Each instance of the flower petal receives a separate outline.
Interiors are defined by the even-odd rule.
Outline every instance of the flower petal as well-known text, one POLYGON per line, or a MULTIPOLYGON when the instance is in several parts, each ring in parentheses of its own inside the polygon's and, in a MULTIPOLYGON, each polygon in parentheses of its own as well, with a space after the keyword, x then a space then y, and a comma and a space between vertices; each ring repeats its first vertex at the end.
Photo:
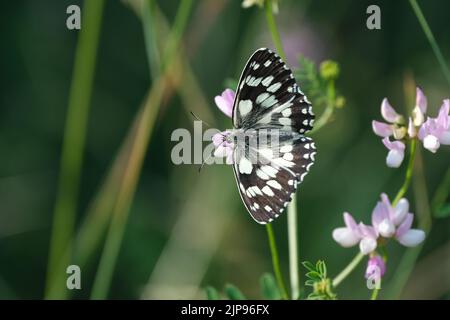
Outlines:
POLYGON ((377 242, 376 239, 369 237, 365 237, 360 241, 359 246, 361 253, 365 254, 365 255, 370 253, 374 251, 375 250, 377 246, 377 242))
POLYGON ((393 130, 392 125, 384 123, 379 121, 373 120, 372 123, 372 128, 375 134, 381 137, 387 137, 393 134, 393 130))
POLYGON ((214 145, 215 146, 217 147, 224 143, 224 137, 223 133, 216 133, 218 134, 214 134, 212 138, 212 141, 214 145))
POLYGON ((385 203, 383 202, 377 202, 377 204, 372 212, 372 225, 376 228, 374 229, 378 229, 379 224, 384 220, 389 218, 389 211, 385 203))
POLYGON ((395 227, 391 220, 389 219, 383 219, 379 225, 378 224, 377 230, 380 235, 386 238, 392 237, 395 233, 395 227))
POLYGON ((344 212, 343 216, 346 227, 350 229, 351 230, 358 230, 358 226, 353 217, 348 212, 344 212))
POLYGON ((410 213, 408 213, 401 224, 400 225, 397 229, 396 233, 396 237, 400 237, 407 232, 411 228, 414 216, 410 213))
POLYGON ((219 109, 226 115, 231 118, 232 116, 232 112, 235 95, 234 91, 230 89, 226 89, 221 95, 222 96, 216 96, 215 98, 215 102, 219 109))
POLYGON ((416 105, 420 110, 423 113, 421 114, 425 114, 427 110, 427 99, 422 90, 420 89, 422 88, 417 87, 416 90, 416 105))
POLYGON ((358 235, 352 230, 348 228, 343 227, 341 228, 337 228, 333 230, 332 236, 334 240, 342 246, 345 247, 350 247, 355 245, 358 243, 360 239, 358 235))
POLYGON ((423 230, 415 229, 411 229, 398 238, 397 236, 397 240, 403 245, 407 247, 412 247, 416 246, 422 242, 425 238, 425 233, 423 230))
POLYGON ((384 98, 382 102, 381 109, 381 113, 384 119, 389 122, 391 123, 395 123, 400 121, 402 117, 394 110, 387 99, 388 98, 384 98))
POLYGON ((404 151, 392 150, 390 152, 389 150, 386 160, 386 165, 391 168, 397 168, 401 165, 404 158, 404 151))
POLYGON ((446 145, 450 145, 450 130, 446 130, 448 131, 443 132, 440 137, 440 143, 446 145))
POLYGON ((408 127, 407 131, 410 138, 414 138, 417 134, 417 131, 415 126, 414 125, 412 118, 410 117, 408 121, 408 127))
POLYGON ((436 126, 444 131, 449 129, 449 119, 450 103, 450 99, 445 99, 447 100, 444 100, 442 105, 439 111, 438 116, 436 119, 436 126))
POLYGON ((381 278, 385 273, 386 269, 386 265, 384 260, 378 255, 374 255, 374 256, 369 258, 365 276, 367 279, 376 276, 377 278, 381 278))
POLYGON ((439 139, 436 136, 429 134, 423 138, 423 147, 427 149, 433 153, 437 153, 435 152, 439 149, 440 145, 439 139))
POLYGON ((399 200, 393 211, 393 213, 392 220, 395 226, 399 226, 404 220, 405 219, 409 209, 409 203, 407 199, 403 198, 399 200))

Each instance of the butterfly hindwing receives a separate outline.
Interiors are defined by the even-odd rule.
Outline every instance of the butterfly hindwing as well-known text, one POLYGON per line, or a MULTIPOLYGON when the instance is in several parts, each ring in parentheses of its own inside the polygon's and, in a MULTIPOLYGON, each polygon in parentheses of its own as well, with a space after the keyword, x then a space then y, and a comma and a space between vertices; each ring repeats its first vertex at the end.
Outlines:
MULTIPOLYGON (((244 152, 235 152, 234 167, 234 171, 240 194, 243 201, 247 209, 251 215, 257 222, 262 224, 270 222, 281 214, 292 199, 292 195, 296 190, 297 186, 308 172, 314 161, 315 151, 315 146, 311 138, 305 137, 295 133, 284 133, 279 138, 278 142, 274 144, 270 144, 260 145, 255 149, 250 148, 244 152)), ((245 148, 241 146, 241 151, 245 148)))
POLYGON ((247 63, 242 74, 239 82, 233 109, 233 124, 235 128, 253 128, 257 129, 270 127, 288 131, 292 131, 303 133, 311 129, 314 121, 314 116, 311 105, 296 83, 293 75, 291 71, 277 54, 268 49, 264 48, 256 51, 251 57, 247 63))

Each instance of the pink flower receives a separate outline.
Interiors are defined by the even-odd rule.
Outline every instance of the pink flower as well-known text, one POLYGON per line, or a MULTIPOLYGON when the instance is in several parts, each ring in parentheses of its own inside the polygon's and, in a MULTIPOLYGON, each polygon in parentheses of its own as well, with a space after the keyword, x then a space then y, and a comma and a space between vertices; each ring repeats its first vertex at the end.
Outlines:
POLYGON ((387 98, 384 98, 382 102, 381 109, 381 113, 383 117, 387 122, 392 123, 398 123, 402 121, 402 116, 398 114, 395 110, 390 104, 387 98))
POLYGON ((378 236, 376 231, 374 227, 365 225, 361 222, 358 226, 361 234, 361 240, 359 244, 360 252, 366 255, 372 252, 376 249, 377 245, 377 240, 378 236))
POLYGON ((395 124, 403 121, 403 117, 396 112, 390 104, 386 97, 384 98, 381 105, 381 113, 383 117, 388 123, 386 123, 374 120, 372 122, 372 127, 375 134, 384 138, 390 136, 395 133, 396 126, 395 124))
POLYGON ((360 233, 359 228, 354 219, 349 213, 345 212, 343 215, 344 221, 346 226, 344 227, 334 229, 332 235, 333 239, 337 242, 342 246, 348 248, 346 247, 351 247, 355 245, 360 241, 361 237, 360 233))
POLYGON ((386 272, 386 265, 384 259, 378 255, 373 255, 373 256, 369 258, 368 263, 365 274, 366 279, 372 278, 375 280, 380 280, 386 272))
POLYGON ((427 99, 420 88, 418 86, 416 89, 416 104, 412 112, 412 116, 413 124, 417 127, 421 125, 424 121, 427 108, 427 99))
POLYGON ((413 215, 409 212, 409 202, 404 198, 400 199, 394 207, 385 193, 381 194, 381 201, 378 202, 372 213, 372 225, 366 225, 362 222, 357 225, 353 217, 345 211, 344 216, 345 227, 338 228, 334 229, 332 235, 334 240, 344 247, 351 247, 359 243, 360 252, 366 255, 374 252, 378 245, 378 238, 382 237, 385 239, 394 238, 400 243, 405 246, 411 247, 417 245, 423 241, 425 237, 424 231, 416 229, 411 229, 413 219, 413 215))
POLYGON ((450 104, 450 100, 446 99, 443 103, 436 118, 428 118, 425 123, 423 123, 419 130, 418 135, 419 139, 423 142, 423 147, 434 153, 438 150, 441 144, 450 145, 450 118, 449 114, 450 104))
POLYGON ((225 89, 220 96, 216 96, 215 98, 215 102, 218 108, 226 115, 231 118, 232 116, 232 111, 235 97, 235 93, 234 91, 230 89, 225 89))
POLYGON ((388 137, 387 137, 382 140, 383 144, 387 147, 389 151, 386 159, 386 163, 388 167, 394 168, 398 168, 401 164, 404 158, 404 155, 405 145, 403 142, 399 141, 395 141, 391 142, 388 137))
POLYGON ((396 232, 395 237, 399 243, 407 247, 413 247, 419 245, 425 238, 425 233, 423 230, 415 229, 411 229, 412 224, 413 220, 413 214, 408 213, 406 217, 402 223, 398 228, 396 232))
POLYGON ((395 207, 392 206, 386 194, 382 193, 381 196, 382 201, 378 202, 372 213, 372 224, 378 234, 386 238, 389 238, 395 235, 396 229, 405 219, 409 209, 409 204, 407 200, 403 198, 399 201, 395 207))
POLYGON ((219 158, 226 157, 226 162, 227 164, 231 164, 233 163, 233 159, 234 143, 229 141, 228 136, 232 133, 229 131, 224 131, 214 135, 212 138, 213 144, 215 145, 216 149, 214 152, 214 156, 219 158))
POLYGON ((372 122, 372 128, 375 134, 381 137, 388 137, 392 135, 394 130, 392 125, 382 122, 374 120, 372 122))

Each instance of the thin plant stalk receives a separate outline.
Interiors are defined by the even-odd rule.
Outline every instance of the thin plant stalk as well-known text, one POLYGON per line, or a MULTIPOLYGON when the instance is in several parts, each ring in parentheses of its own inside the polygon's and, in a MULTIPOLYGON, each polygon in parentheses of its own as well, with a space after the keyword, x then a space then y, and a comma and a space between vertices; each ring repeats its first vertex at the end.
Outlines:
POLYGON ((337 287, 353 270, 357 267, 364 257, 364 255, 360 252, 359 252, 344 269, 333 279, 332 283, 333 287, 337 287))
MULTIPOLYGON (((185 0, 180 3, 172 30, 169 36, 167 48, 164 52, 163 69, 164 75, 157 80, 151 92, 142 116, 142 124, 138 129, 130 154, 129 162, 124 174, 117 198, 117 201, 113 211, 113 217, 107 235, 104 250, 102 254, 91 294, 92 299, 105 299, 109 290, 114 269, 116 263, 126 224, 142 166, 143 161, 156 117, 157 111, 162 99, 164 93, 171 81, 178 82, 181 72, 181 66, 178 64, 172 67, 171 63, 184 31, 190 14, 193 3, 193 0, 185 0), (169 79, 166 75, 171 73, 176 66, 178 77, 169 79), (171 67, 164 68, 166 65, 171 67)), ((148 18, 148 15, 143 15, 144 20, 148 18)))
POLYGON ((267 224, 266 227, 270 249, 271 251, 272 260, 275 276, 278 286, 280 289, 282 298, 286 300, 289 298, 288 295, 283 279, 280 267, 279 258, 277 247, 274 235, 273 229, 271 224, 267 224))
POLYGON ((420 7, 416 0, 409 0, 409 2, 421 26, 421 27, 425 34, 440 66, 449 85, 450 85, 450 71, 446 63, 442 53, 439 46, 436 41, 436 40, 420 7))
POLYGON ((54 211, 47 273, 45 297, 48 299, 63 298, 67 297, 68 292, 65 279, 65 270, 70 263, 71 255, 71 245, 78 200, 80 179, 82 166, 88 117, 92 91, 98 45, 104 4, 103 0, 96 1, 86 1, 83 10, 83 26, 81 30, 75 54, 74 69, 70 91, 62 151, 58 187, 54 211))
MULTIPOLYGON (((291 297, 293 299, 298 299, 300 291, 300 284, 298 254, 298 241, 297 220, 296 195, 292 194, 292 199, 287 209, 288 223, 288 236, 289 258, 289 271, 290 275, 291 297)), ((281 39, 272 10, 272 0, 265 0, 265 13, 268 27, 271 33, 273 43, 281 58, 285 60, 286 56, 284 52, 281 39)))

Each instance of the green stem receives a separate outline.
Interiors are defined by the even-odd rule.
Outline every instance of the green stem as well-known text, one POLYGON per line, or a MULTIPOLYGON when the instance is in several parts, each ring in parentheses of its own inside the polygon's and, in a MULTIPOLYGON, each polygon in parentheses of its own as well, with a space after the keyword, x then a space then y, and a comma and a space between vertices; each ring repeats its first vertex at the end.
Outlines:
POLYGON ((290 205, 289 206, 287 215, 288 233, 289 255, 290 259, 289 260, 290 284, 291 286, 291 298, 294 300, 298 300, 300 293, 300 283, 298 266, 298 252, 297 229, 297 211, 296 196, 294 195, 290 205))
POLYGON ((153 19, 157 19, 155 12, 155 2, 152 0, 144 0, 142 18, 142 24, 144 36, 146 40, 145 44, 147 56, 147 60, 149 65, 150 73, 152 80, 156 80, 160 74, 161 59, 157 44, 158 42, 158 30, 156 30, 157 23, 154 22, 153 19))
POLYGON ((274 16, 273 17, 272 6, 272 1, 270 0, 266 0, 265 3, 265 10, 268 27, 271 33, 273 43, 274 43, 276 49, 283 60, 287 59, 286 58, 283 48, 281 38, 279 33, 277 27, 274 16))
POLYGON ((98 45, 104 4, 103 0, 96 1, 86 1, 83 10, 83 26, 80 33, 75 55, 74 69, 70 91, 62 151, 57 195, 55 204, 48 265, 46 285, 46 299, 67 298, 68 292, 65 285, 65 270, 70 263, 72 235, 77 208, 76 204, 78 199, 80 179, 90 103, 91 98, 98 45))
POLYGON ((332 284, 335 289, 355 268, 357 267, 364 257, 364 256, 360 251, 345 268, 333 279, 332 284))
POLYGON ((273 229, 271 224, 266 224, 266 229, 268 236, 269 243, 272 257, 272 262, 276 280, 279 287, 281 291, 282 298, 286 300, 288 300, 289 299, 285 285, 283 279, 280 267, 278 252, 274 235, 273 229))
POLYGON ((335 107, 336 93, 335 88, 335 84, 334 80, 330 80, 328 83, 327 90, 327 106, 325 110, 320 117, 316 122, 314 127, 310 134, 314 134, 327 124, 334 112, 335 107))
MULTIPOLYGON (((288 221, 288 236, 289 258, 289 269, 290 275, 291 295, 292 299, 298 299, 300 291, 300 284, 298 254, 298 243, 297 218, 298 212, 296 206, 296 195, 292 194, 292 199, 287 209, 288 221)), ((273 43, 276 49, 283 60, 285 60, 286 56, 283 48, 281 39, 272 10, 272 0, 265 0, 265 11, 268 27, 271 33, 273 43)))
POLYGON ((413 174, 414 162, 416 151, 416 139, 412 139, 410 145, 410 154, 408 164, 406 171, 405 181, 404 182, 397 194, 392 203, 394 207, 403 196, 404 196, 408 189, 411 182, 411 179, 413 174))
MULTIPOLYGON (((116 203, 113 212, 113 217, 107 235, 104 249, 101 256, 91 295, 91 299, 105 299, 109 290, 114 270, 119 252, 132 202, 139 178, 139 174, 141 170, 146 150, 157 114, 158 107, 162 99, 163 94, 169 83, 167 75, 172 71, 167 68, 162 68, 164 73, 153 83, 152 90, 143 111, 131 149, 128 161, 119 190, 116 203)), ((167 40, 168 44, 164 51, 164 59, 162 64, 169 66, 175 54, 186 25, 187 19, 190 14, 193 2, 192 0, 185 0, 180 2, 174 24, 167 40)), ((144 20, 150 17, 147 15, 142 15, 144 20)))
POLYGON ((421 9, 416 0, 409 0, 411 6, 423 30, 438 61, 446 79, 450 85, 450 71, 447 65, 440 49, 430 28, 424 15, 423 14, 421 9))
MULTIPOLYGON (((377 300, 378 294, 380 290, 379 288, 374 288, 376 289, 372 290, 371 298, 369 299, 373 300, 377 300)), ((381 284, 381 279, 380 281, 380 286, 381 284)))

